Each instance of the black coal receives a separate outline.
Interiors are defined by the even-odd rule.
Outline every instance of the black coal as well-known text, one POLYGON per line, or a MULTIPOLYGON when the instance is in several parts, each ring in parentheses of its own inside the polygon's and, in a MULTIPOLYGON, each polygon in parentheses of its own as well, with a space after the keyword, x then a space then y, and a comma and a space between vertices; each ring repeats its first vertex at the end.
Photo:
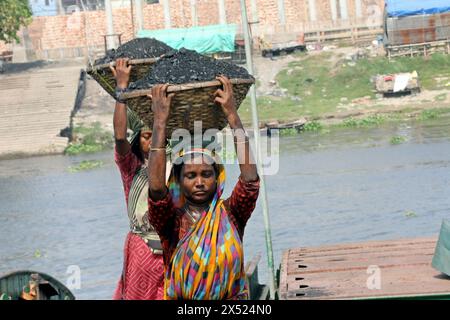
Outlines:
POLYGON ((254 79, 245 69, 233 64, 202 55, 196 52, 182 48, 178 51, 174 50, 168 53, 153 66, 149 74, 136 82, 130 84, 129 89, 146 89, 151 87, 156 84, 180 84, 196 82, 202 82, 214 80, 219 75, 224 75, 229 78, 250 79, 254 79))
POLYGON ((139 59, 152 58, 160 57, 162 55, 173 50, 173 49, 164 43, 155 39, 151 38, 136 38, 122 45, 115 50, 108 50, 105 56, 95 61, 94 65, 99 65, 109 63, 119 58, 139 59))

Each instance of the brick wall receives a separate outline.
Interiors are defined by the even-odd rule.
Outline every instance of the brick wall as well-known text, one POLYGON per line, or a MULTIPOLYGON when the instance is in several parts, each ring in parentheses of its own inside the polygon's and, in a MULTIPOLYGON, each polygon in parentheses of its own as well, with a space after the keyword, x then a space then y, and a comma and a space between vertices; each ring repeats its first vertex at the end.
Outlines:
MULTIPOLYGON (((285 0, 286 28, 279 25, 278 0, 257 0, 258 18, 259 23, 252 26, 252 32, 254 36, 276 34, 284 32, 300 32, 353 24, 363 24, 370 20, 369 13, 375 11, 383 13, 384 0, 361 0, 363 19, 356 19, 355 0, 347 0, 349 21, 332 21, 330 0, 315 0, 317 16, 317 20, 312 22, 309 17, 308 0, 285 0)), ((37 52, 56 50, 62 48, 74 48, 99 47, 103 46, 106 29, 105 11, 93 11, 91 12, 78 12, 68 16, 35 17, 28 29, 33 49, 37 52)), ((169 0, 170 6, 171 24, 173 28, 188 27, 193 26, 190 0, 169 0)), ((122 42, 128 41, 133 38, 133 32, 131 15, 129 7, 113 9, 114 32, 122 34, 122 42)), ((219 23, 218 0, 197 0, 197 15, 199 26, 219 23)), ((144 2, 143 15, 145 29, 163 29, 165 24, 163 3, 148 4, 144 2)), ((240 31, 241 18, 240 11, 240 0, 225 0, 227 23, 238 23, 240 31)), ((252 20, 251 0, 247 0, 247 8, 249 20, 252 20)), ((0 41, 0 52, 6 50, 5 44, 0 41)), ((337 4, 345 0, 336 0, 337 4)))
POLYGON ((5 43, 0 41, 0 53, 4 52, 5 51, 10 51, 12 47, 13 46, 9 44, 5 44, 5 43))

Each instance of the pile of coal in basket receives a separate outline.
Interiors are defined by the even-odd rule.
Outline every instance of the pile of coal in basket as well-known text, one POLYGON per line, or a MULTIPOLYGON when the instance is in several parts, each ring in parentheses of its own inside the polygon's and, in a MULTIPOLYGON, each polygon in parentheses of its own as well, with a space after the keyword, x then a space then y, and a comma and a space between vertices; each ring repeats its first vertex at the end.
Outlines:
POLYGON ((230 79, 234 78, 245 79, 254 79, 245 69, 233 64, 202 55, 196 52, 182 48, 179 51, 173 50, 167 54, 154 64, 150 72, 141 79, 130 84, 128 90, 145 89, 151 88, 154 84, 181 84, 197 82, 202 82, 214 80, 220 75, 224 75, 230 79))
POLYGON ((155 39, 151 38, 136 38, 122 45, 116 49, 108 50, 105 56, 95 61, 94 65, 100 65, 109 63, 114 61, 120 58, 127 58, 131 60, 139 59, 154 58, 159 57, 164 54, 173 50, 173 49, 164 43, 155 39))

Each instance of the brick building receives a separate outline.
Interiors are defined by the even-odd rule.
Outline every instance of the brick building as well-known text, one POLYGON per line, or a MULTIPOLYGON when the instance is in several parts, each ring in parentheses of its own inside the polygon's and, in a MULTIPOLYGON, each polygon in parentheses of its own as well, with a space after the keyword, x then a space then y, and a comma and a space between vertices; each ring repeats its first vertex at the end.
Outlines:
MULTIPOLYGON (((252 23, 252 37, 268 37, 284 34, 312 33, 343 28, 347 28, 381 26, 384 7, 384 0, 246 0, 249 19, 252 23)), ((71 14, 62 12, 55 16, 40 16, 34 17, 33 21, 22 33, 23 42, 28 52, 34 52, 35 58, 44 59, 48 58, 55 59, 76 56, 85 56, 89 52, 104 48, 104 36, 107 32, 106 14, 101 5, 89 10, 75 10, 72 4, 71 14)), ((240 0, 143 0, 143 29, 183 28, 198 25, 198 26, 225 23, 241 24, 240 5, 240 0)), ((111 0, 112 4, 113 25, 114 33, 122 34, 122 42, 132 39, 137 31, 136 14, 131 13, 135 6, 130 6, 131 0, 111 0)), ((0 52, 12 47, 0 42, 0 52)))

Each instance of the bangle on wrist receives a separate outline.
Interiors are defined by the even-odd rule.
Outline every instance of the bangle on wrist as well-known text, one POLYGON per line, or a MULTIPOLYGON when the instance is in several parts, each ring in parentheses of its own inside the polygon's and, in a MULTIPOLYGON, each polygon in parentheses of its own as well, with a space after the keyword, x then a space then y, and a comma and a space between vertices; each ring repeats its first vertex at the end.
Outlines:
POLYGON ((120 99, 121 94, 123 94, 126 90, 126 88, 124 88, 116 87, 114 93, 114 97, 117 102, 124 104, 126 104, 126 101, 122 99, 120 99))
POLYGON ((166 148, 151 148, 151 146, 149 150, 152 151, 160 151, 164 150, 165 152, 166 148))

